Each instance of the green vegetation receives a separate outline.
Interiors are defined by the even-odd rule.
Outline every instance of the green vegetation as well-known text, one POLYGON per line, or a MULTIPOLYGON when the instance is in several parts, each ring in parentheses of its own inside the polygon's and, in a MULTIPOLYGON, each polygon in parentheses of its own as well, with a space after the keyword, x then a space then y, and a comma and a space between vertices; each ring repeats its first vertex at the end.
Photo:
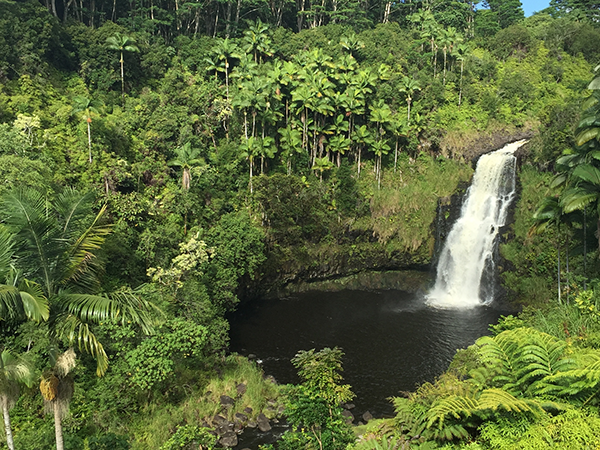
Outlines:
MULTIPOLYGON (((252 417, 277 414, 281 393, 253 364, 236 356, 226 356, 229 328, 225 316, 244 298, 290 280, 354 273, 362 270, 429 265, 433 251, 433 225, 439 198, 450 196, 472 176, 471 160, 483 149, 517 135, 534 134, 522 169, 520 206, 504 252, 504 282, 515 300, 538 309, 561 303, 541 316, 531 310, 503 333, 462 354, 461 375, 450 374, 398 404, 400 421, 369 433, 397 433, 395 440, 358 444, 393 447, 409 438, 401 432, 414 428, 431 440, 410 446, 454 445, 467 435, 481 446, 499 446, 504 432, 538 439, 545 426, 553 442, 577 442, 596 432, 593 357, 598 310, 596 297, 598 193, 598 81, 580 114, 579 104, 600 53, 597 5, 583 0, 560 0, 548 10, 525 19, 518 1, 490 1, 488 10, 461 1, 405 2, 213 2, 25 0, 0 2, 0 331, 2 362, 0 398, 5 418, 11 417, 15 449, 166 449, 217 445, 202 425, 221 412, 221 394, 235 399, 227 417, 252 407, 252 417), (503 372, 504 364, 484 353, 506 341, 510 347, 553 353, 544 360, 509 361, 519 372, 503 372), (11 367, 28 367, 39 384, 16 395, 15 385, 31 381, 25 370, 13 374, 11 367), (551 187, 560 186, 537 214, 532 215, 551 187), (549 372, 529 370, 529 366, 550 362, 549 372), (580 423, 577 437, 564 424, 580 423), (516 331, 529 324, 541 331, 516 331), (560 391, 570 383, 579 391, 560 391)), ((340 416, 339 401, 350 399, 349 387, 340 384, 341 352, 335 350, 301 353, 295 360, 304 382, 287 390, 287 413, 295 428, 284 440, 281 448, 342 448, 355 440, 340 416)))

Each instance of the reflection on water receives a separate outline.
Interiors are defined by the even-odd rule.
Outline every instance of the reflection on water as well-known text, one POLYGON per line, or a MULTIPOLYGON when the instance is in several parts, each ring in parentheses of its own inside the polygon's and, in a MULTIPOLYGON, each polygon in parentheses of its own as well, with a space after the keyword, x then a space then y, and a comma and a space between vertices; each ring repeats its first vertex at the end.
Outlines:
POLYGON ((357 407, 353 412, 357 417, 367 410, 376 416, 392 416, 394 410, 387 398, 400 392, 414 390, 416 385, 425 381, 431 381, 445 370, 457 349, 471 345, 479 337, 487 333, 488 325, 507 312, 486 306, 458 310, 438 309, 427 306, 422 297, 399 291, 346 291, 334 293, 313 292, 286 299, 257 301, 244 305, 231 317, 231 351, 246 355, 253 354, 262 361, 265 372, 274 376, 281 383, 294 383, 298 381, 290 359, 300 350, 338 346, 344 350, 344 377, 358 397, 354 401, 357 407))

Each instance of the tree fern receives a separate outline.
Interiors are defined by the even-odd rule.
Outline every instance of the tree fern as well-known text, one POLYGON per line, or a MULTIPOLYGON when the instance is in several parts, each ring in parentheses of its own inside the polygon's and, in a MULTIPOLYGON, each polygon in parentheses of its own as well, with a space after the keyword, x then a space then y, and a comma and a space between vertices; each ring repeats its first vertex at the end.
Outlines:
POLYGON ((544 379, 561 371, 573 369, 576 363, 571 359, 565 357, 566 342, 531 328, 518 328, 505 331, 494 337, 483 337, 477 341, 480 357, 488 372, 480 370, 473 371, 471 375, 477 383, 481 384, 485 381, 484 374, 490 372, 489 379, 490 387, 500 387, 513 394, 521 394, 536 395, 545 389, 544 379))

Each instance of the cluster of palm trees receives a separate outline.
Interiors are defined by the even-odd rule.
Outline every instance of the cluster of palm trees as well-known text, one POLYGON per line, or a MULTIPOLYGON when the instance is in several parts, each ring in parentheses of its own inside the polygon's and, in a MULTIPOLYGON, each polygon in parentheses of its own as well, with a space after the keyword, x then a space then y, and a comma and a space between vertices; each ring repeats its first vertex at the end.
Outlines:
MULTIPOLYGON (((560 258, 561 230, 567 230, 566 237, 567 277, 569 270, 568 264, 569 236, 568 229, 576 226, 582 228, 583 234, 584 272, 586 271, 587 247, 587 223, 590 218, 596 218, 596 236, 598 240, 598 247, 600 251, 600 77, 596 77, 588 86, 591 93, 582 104, 582 117, 576 130, 574 147, 566 151, 556 162, 557 174, 551 186, 556 190, 556 194, 544 199, 534 216, 536 222, 532 229, 532 233, 542 231, 550 226, 556 226, 558 237, 558 266, 557 273, 559 298, 561 302, 561 265, 560 258)), ((600 69, 599 65, 596 70, 600 69)))
MULTIPOLYGON (((94 196, 71 189, 65 189, 57 195, 46 194, 30 188, 6 193, 0 199, 0 296, 0 320, 9 323, 18 323, 24 320, 33 320, 47 332, 51 345, 48 351, 48 367, 42 374, 40 387, 48 411, 54 414, 57 450, 63 449, 61 420, 67 410, 73 390, 73 383, 69 375, 75 364, 75 348, 96 358, 98 376, 104 375, 108 366, 108 357, 103 346, 94 333, 94 326, 104 321, 129 322, 136 323, 145 334, 152 331, 155 311, 151 304, 128 288, 117 292, 103 292, 99 277, 103 267, 96 256, 111 228, 104 220, 105 207, 94 213, 94 196)), ((19 383, 32 384, 35 370, 25 357, 15 357, 6 348, 0 356, 0 396, 9 450, 14 450, 9 412, 17 397, 19 383)))
POLYGON ((342 37, 340 44, 345 53, 336 60, 319 49, 300 52, 290 61, 275 60, 264 62, 272 53, 267 27, 260 22, 246 31, 241 47, 229 39, 219 40, 206 62, 208 71, 224 75, 226 100, 230 102, 242 125, 241 156, 249 161, 250 191, 256 162, 260 160, 260 172, 264 173, 266 161, 279 153, 290 174, 295 154, 305 154, 308 158, 308 165, 322 176, 323 172, 341 163, 342 156, 353 152, 360 173, 362 151, 372 151, 376 158, 375 171, 380 182, 382 157, 391 150, 390 142, 394 141, 397 155, 399 140, 409 132, 411 107, 414 94, 421 88, 416 81, 406 76, 402 77, 401 90, 406 95, 407 113, 392 110, 385 102, 376 100, 374 94, 377 84, 396 76, 390 67, 384 64, 377 68, 361 67, 353 55, 363 45, 355 35, 342 37))
POLYGON ((431 11, 424 9, 411 15, 410 20, 419 30, 421 41, 421 50, 428 53, 432 59, 433 74, 434 78, 439 76, 438 67, 438 57, 441 50, 443 60, 442 77, 444 86, 446 84, 447 72, 452 69, 452 64, 454 60, 460 62, 460 72, 459 107, 462 99, 462 81, 464 70, 464 65, 465 59, 468 49, 464 36, 453 27, 444 27, 437 22, 431 11))

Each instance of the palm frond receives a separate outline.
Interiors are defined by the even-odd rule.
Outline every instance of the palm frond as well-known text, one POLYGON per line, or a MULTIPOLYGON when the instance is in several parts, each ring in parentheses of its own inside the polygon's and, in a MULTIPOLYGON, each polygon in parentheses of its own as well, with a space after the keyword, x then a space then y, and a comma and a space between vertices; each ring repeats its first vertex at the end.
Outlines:
POLYGON ((600 186, 600 170, 594 166, 590 164, 580 164, 575 168, 573 172, 573 176, 590 183, 595 186, 600 186))
POLYGON ((0 203, 0 212, 9 231, 14 234, 15 248, 23 262, 23 266, 28 268, 32 271, 32 275, 39 276, 47 291, 52 289, 51 263, 63 250, 55 243, 56 233, 56 223, 52 215, 47 213, 47 200, 40 192, 30 188, 23 188, 14 193, 10 192, 4 195, 0 203))
POLYGON ((576 145, 580 146, 588 142, 593 139, 597 139, 600 135, 600 127, 593 127, 591 128, 587 128, 582 131, 575 136, 576 145))
POLYGON ((99 295, 70 293, 62 292, 58 298, 62 309, 67 312, 77 317, 82 321, 86 323, 99 323, 103 321, 110 320, 119 322, 123 324, 129 322, 133 323, 141 327, 145 333, 152 333, 154 328, 154 318, 159 310, 154 305, 138 296, 134 291, 123 291, 104 295, 99 295))
POLYGON ((49 304, 48 300, 44 295, 42 287, 38 284, 29 280, 21 280, 18 287, 20 294, 24 312, 27 317, 31 320, 38 321, 42 320, 46 321, 49 317, 49 304))
POLYGON ((0 367, 0 376, 4 379, 24 384, 30 387, 32 386, 34 375, 32 364, 27 360, 21 357, 17 357, 5 349, 0 356, 2 363, 2 367, 0 367))
POLYGON ((577 210, 582 210, 586 206, 597 200, 598 194, 594 192, 591 192, 579 186, 577 187, 571 188, 564 191, 561 198, 560 203, 565 213, 570 213, 577 210))
POLYGON ((110 234, 112 227, 109 225, 103 225, 99 223, 106 210, 106 206, 103 206, 92 222, 77 238, 74 243, 70 246, 67 252, 68 263, 66 265, 64 274, 61 276, 63 284, 73 283, 81 285, 89 290, 97 290, 99 286, 95 276, 95 272, 94 261, 96 257, 94 252, 100 249, 105 240, 105 236, 110 234))
POLYGON ((90 328, 89 324, 85 323, 78 317, 72 314, 63 314, 58 321, 55 331, 56 336, 60 338, 68 341, 70 345, 77 345, 80 351, 84 351, 92 356, 96 360, 97 366, 97 376, 104 376, 108 367, 108 357, 103 346, 98 340, 90 328))

